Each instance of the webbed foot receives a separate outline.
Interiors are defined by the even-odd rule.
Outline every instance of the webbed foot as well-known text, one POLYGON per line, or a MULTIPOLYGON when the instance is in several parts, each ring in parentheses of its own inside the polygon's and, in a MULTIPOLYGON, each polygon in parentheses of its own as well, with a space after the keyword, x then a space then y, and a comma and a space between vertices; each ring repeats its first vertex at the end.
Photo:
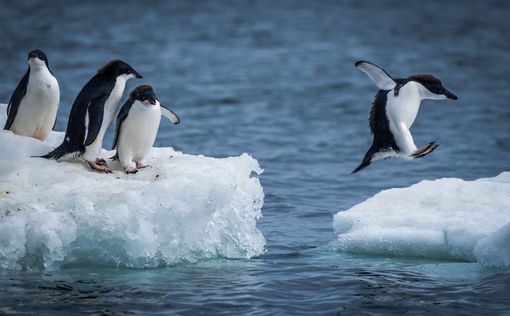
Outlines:
POLYGON ((420 158, 425 156, 429 154, 436 149, 439 145, 434 142, 436 141, 434 141, 416 150, 411 156, 414 158, 420 158))
POLYGON ((89 164, 91 168, 97 171, 102 172, 109 173, 113 172, 111 170, 104 159, 97 158, 95 161, 88 161, 89 164))

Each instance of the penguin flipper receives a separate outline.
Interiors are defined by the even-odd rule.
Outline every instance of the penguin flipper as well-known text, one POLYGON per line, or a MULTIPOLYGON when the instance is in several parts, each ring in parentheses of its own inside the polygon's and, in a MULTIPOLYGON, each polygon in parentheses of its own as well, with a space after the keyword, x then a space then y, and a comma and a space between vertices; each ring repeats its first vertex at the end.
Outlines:
POLYGON ((172 111, 166 107, 160 104, 161 110, 162 115, 169 119, 173 124, 179 124, 180 122, 180 118, 172 111))
POLYGON ((87 134, 84 145, 87 146, 91 145, 95 140, 101 128, 103 119, 104 105, 105 102, 108 97, 108 93, 103 93, 91 100, 87 108, 87 115, 88 119, 87 134))
POLYGON ((355 63, 355 66, 369 76, 380 90, 391 90, 395 88, 397 84, 393 78, 387 73, 383 69, 376 65, 366 61, 359 61, 355 63))
POLYGON ((7 119, 4 128, 6 130, 10 129, 13 123, 19 108, 22 99, 26 94, 29 78, 30 70, 29 68, 22 78, 12 95, 7 108, 7 119))

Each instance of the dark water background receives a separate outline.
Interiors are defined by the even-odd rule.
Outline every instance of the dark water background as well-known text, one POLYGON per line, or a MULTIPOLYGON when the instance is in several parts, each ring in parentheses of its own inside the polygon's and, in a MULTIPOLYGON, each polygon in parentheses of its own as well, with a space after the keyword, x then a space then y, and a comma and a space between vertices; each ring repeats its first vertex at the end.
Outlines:
MULTIPOLYGON (((0 102, 6 103, 26 67, 26 53, 37 47, 47 52, 52 70, 60 82, 61 98, 57 128, 64 131, 71 105, 78 91, 102 64, 113 58, 122 58, 144 75, 143 81, 130 81, 127 91, 142 83, 152 83, 160 99, 182 117, 182 124, 177 127, 162 123, 156 146, 171 146, 190 154, 224 157, 249 152, 265 170, 261 178, 266 196, 260 228, 267 241, 267 254, 252 260, 213 260, 153 270, 118 270, 113 268, 85 267, 44 273, 0 272, 0 313, 68 314, 78 312, 104 314, 301 314, 452 314, 510 314, 510 273, 486 270, 473 263, 446 262, 412 259, 358 256, 336 253, 328 244, 336 238, 332 228, 332 215, 363 201, 383 189, 407 186, 422 180, 449 177, 472 179, 493 176, 510 169, 510 31, 510 1, 275 1, 0 1, 0 102), (417 73, 432 73, 461 98, 457 101, 425 101, 412 131, 418 146, 436 139, 441 146, 429 157, 415 162, 392 160, 377 163, 356 176, 347 175, 358 163, 371 142, 366 119, 376 87, 352 65, 361 58, 379 64, 396 77, 417 73)), ((104 145, 112 144, 111 130, 104 145)))

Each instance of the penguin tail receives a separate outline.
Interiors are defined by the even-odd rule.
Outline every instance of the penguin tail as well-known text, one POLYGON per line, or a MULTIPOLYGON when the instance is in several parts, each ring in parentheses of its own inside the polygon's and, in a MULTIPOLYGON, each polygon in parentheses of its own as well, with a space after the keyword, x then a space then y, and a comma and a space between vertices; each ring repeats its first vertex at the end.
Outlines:
POLYGON ((369 166, 371 163, 371 162, 369 159, 368 161, 364 159, 359 166, 352 171, 351 174, 354 174, 369 166))
POLYGON ((57 160, 67 154, 64 144, 62 144, 56 148, 52 151, 45 155, 39 156, 33 156, 31 157, 37 158, 41 158, 57 160))
POLYGON ((369 166, 372 162, 372 158, 375 151, 373 148, 373 146, 371 146, 369 150, 368 150, 359 166, 354 169, 351 173, 352 174, 354 174, 360 171, 369 166))
POLYGON ((53 150, 47 154, 46 155, 38 156, 33 156, 31 157, 37 158, 41 158, 57 160, 64 156, 68 154, 75 153, 81 153, 84 151, 78 148, 74 149, 75 148, 70 148, 70 144, 68 142, 64 141, 63 143, 53 150))

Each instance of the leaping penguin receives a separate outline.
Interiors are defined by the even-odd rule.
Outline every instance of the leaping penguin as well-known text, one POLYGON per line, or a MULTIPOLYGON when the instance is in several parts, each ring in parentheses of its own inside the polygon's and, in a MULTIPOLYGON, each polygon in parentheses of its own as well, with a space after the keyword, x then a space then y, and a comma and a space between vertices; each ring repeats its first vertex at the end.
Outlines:
POLYGON ((176 114, 166 107, 162 105, 159 101, 150 85, 140 85, 131 92, 129 98, 122 107, 117 117, 116 134, 112 149, 117 148, 117 154, 114 159, 118 158, 126 173, 136 173, 138 169, 146 167, 145 161, 155 141, 162 114, 175 124, 180 124, 180 119, 176 114), (131 165, 134 161, 136 168, 131 165))
POLYGON ((92 77, 79 93, 72 107, 63 143, 51 152, 40 157, 50 159, 58 159, 66 155, 82 156, 89 164, 94 169, 98 171, 111 172, 104 159, 97 158, 102 148, 103 138, 117 110, 119 103, 124 91, 127 80, 134 78, 142 78, 142 76, 126 63, 120 60, 114 60, 109 62, 98 70, 96 75, 92 77))
POLYGON ((414 143, 410 129, 417 115, 422 100, 427 99, 437 100, 448 99, 456 100, 457 96, 446 89, 442 84, 440 80, 431 75, 425 74, 412 75, 406 79, 394 79, 381 68, 367 61, 358 61, 354 65, 369 76, 375 83, 379 90, 376 95, 370 112, 369 123, 370 129, 373 135, 373 141, 361 163, 352 173, 356 173, 370 165, 374 161, 395 156, 408 159, 424 157, 439 146, 432 142, 418 149, 414 143))
POLYGON ((57 80, 53 75, 49 67, 47 56, 41 50, 35 49, 28 54, 28 60, 29 68, 17 86, 10 99, 7 109, 7 118, 4 129, 9 130, 18 135, 31 137, 41 140, 45 140, 55 125, 57 112, 60 99, 60 92, 57 80))

